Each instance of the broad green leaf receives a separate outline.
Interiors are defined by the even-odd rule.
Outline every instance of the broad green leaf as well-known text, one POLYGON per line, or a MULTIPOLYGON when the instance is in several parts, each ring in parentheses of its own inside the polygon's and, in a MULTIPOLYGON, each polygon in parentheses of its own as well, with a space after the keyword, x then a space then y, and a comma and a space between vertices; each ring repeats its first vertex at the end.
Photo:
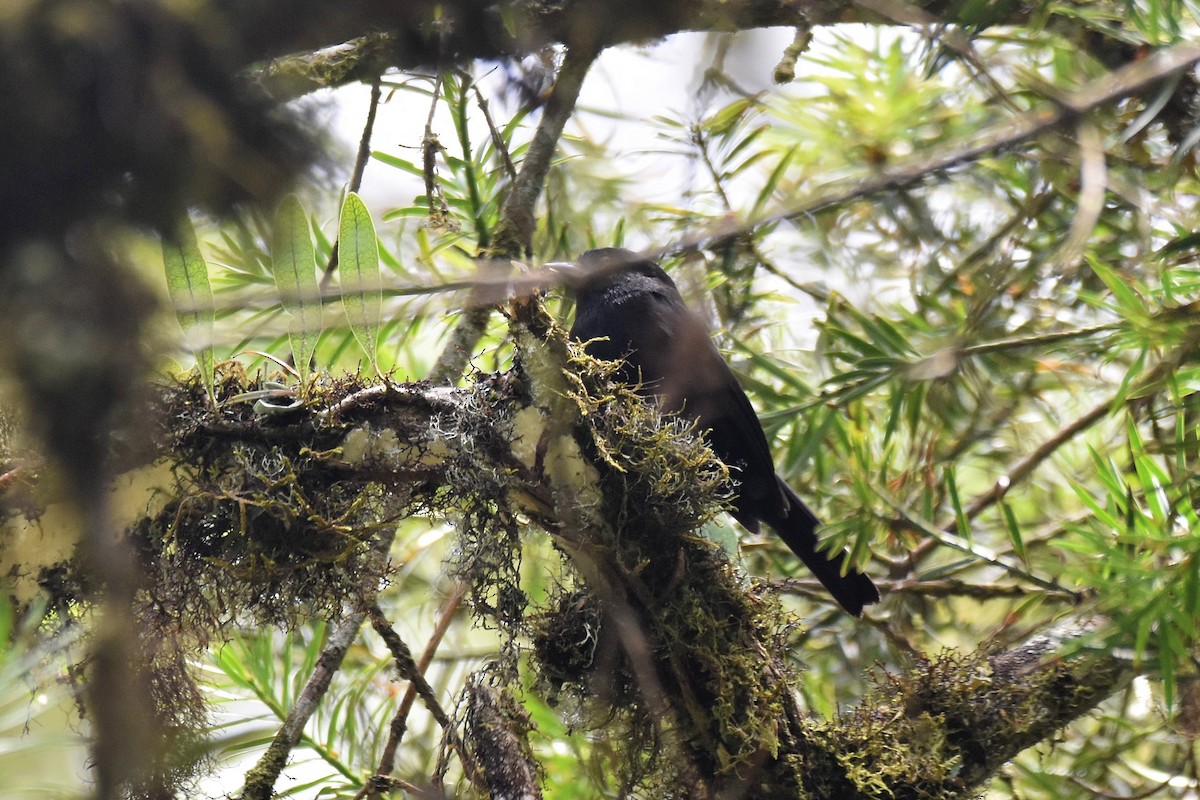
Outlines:
POLYGON ((382 305, 382 290, 380 277, 378 245, 375 230, 366 206, 356 193, 348 193, 342 209, 339 230, 339 268, 341 272, 342 302, 352 331, 374 369, 378 372, 377 341, 382 305))
POLYGON ((321 305, 316 277, 316 259, 307 216, 296 195, 288 195, 281 203, 277 211, 271 245, 271 255, 275 282, 282 305, 291 316, 289 335, 294 363, 303 385, 307 379, 312 358, 321 330, 321 305))
POLYGON ((212 402, 216 403, 214 358, 212 344, 215 311, 207 265, 198 247, 195 232, 190 222, 185 218, 178 228, 175 241, 163 240, 162 247, 165 274, 168 290, 186 341, 193 353, 212 402))

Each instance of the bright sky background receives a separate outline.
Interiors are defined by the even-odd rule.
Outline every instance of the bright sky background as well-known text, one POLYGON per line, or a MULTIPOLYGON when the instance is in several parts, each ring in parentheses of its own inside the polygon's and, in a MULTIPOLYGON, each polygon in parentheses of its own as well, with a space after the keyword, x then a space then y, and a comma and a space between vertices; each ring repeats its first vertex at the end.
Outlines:
MULTIPOLYGON (((618 110, 624 119, 598 114, 578 113, 567 130, 581 126, 595 139, 608 141, 628 174, 645 178, 645 199, 678 202, 690 177, 652 151, 662 146, 648 120, 656 115, 699 116, 699 102, 728 102, 729 94, 696 96, 705 70, 713 61, 716 38, 706 33, 678 34, 649 47, 618 46, 603 53, 587 77, 578 104, 578 109, 618 110), (663 174, 668 163, 676 174, 663 174)), ((772 70, 794 33, 789 29, 775 28, 737 34, 725 62, 725 69, 740 86, 751 93, 770 87, 772 70)), ((372 147, 389 152, 420 146, 429 103, 416 101, 413 95, 398 94, 379 108, 372 147)), ((419 180, 374 161, 367 168, 361 193, 369 208, 379 212, 410 201, 424 190, 419 180)), ((351 153, 357 147, 369 102, 370 88, 360 83, 329 93, 331 126, 351 153)), ((503 120, 506 110, 494 99, 495 77, 483 82, 495 116, 503 120)), ((444 114, 434 123, 448 146, 451 127, 444 114)), ((472 140, 481 142, 488 132, 479 119, 472 140)))

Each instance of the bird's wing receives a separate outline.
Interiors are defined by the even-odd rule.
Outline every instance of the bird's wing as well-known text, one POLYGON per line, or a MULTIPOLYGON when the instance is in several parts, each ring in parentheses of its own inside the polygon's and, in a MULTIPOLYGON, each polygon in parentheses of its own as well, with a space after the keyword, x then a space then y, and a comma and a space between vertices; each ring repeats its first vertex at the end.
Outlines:
POLYGON ((734 477, 739 483, 738 516, 750 529, 758 529, 752 520, 782 513, 787 505, 776 478, 771 451, 755 410, 734 374, 711 340, 703 322, 689 312, 672 339, 667 355, 671 362, 665 369, 660 390, 666 406, 696 420, 701 429, 707 429, 708 440, 717 456, 728 465, 738 470, 734 477))
POLYGON ((784 516, 788 505, 776 478, 770 449, 754 409, 730 368, 712 342, 706 324, 688 309, 673 287, 643 280, 632 286, 621 286, 606 295, 603 303, 592 303, 578 309, 572 337, 590 343, 588 351, 597 358, 626 361, 617 378, 634 384, 640 380, 645 394, 657 397, 664 409, 697 421, 717 456, 737 471, 734 476, 739 484, 737 518, 750 529, 758 531, 757 518, 784 516))

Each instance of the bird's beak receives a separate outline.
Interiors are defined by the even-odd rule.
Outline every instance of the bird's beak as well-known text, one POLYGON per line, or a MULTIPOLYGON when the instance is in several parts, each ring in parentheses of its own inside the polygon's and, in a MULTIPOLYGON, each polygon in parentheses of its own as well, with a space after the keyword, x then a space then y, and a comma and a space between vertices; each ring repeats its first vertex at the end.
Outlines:
POLYGON ((557 282, 565 287, 568 291, 572 291, 578 287, 584 275, 578 264, 574 262, 547 262, 542 266, 557 278, 557 282))

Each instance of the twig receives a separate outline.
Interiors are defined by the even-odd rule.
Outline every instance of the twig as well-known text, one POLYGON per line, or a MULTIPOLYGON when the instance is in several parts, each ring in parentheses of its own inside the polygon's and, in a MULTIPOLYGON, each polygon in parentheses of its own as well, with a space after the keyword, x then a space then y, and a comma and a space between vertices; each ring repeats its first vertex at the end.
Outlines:
MULTIPOLYGON (((360 189, 365 170, 370 154, 370 144, 381 96, 381 78, 377 75, 372 84, 369 108, 348 187, 348 192, 356 192, 360 189)), ((319 285, 319 295, 323 296, 331 281, 338 264, 338 243, 335 241, 331 249, 330 255, 319 285)))
MULTIPOLYGON (((900 594, 933 597, 967 597, 978 600, 1013 598, 1022 598, 1034 595, 1034 591, 1027 587, 1015 584, 975 584, 957 579, 947 579, 924 581, 912 579, 876 580, 877 586, 885 596, 900 594)), ((806 579, 785 579, 772 583, 772 587, 782 592, 816 598, 826 597, 828 593, 817 581, 806 579)), ((1073 592, 1039 591, 1037 596, 1075 603, 1079 598, 1073 592)))
MULTIPOLYGON (((571 48, 567 51, 551 94, 546 103, 543 115, 501 211, 490 252, 492 259, 504 260, 518 258, 531 251, 533 234, 535 227, 534 209, 541 192, 563 129, 573 110, 585 77, 597 54, 596 50, 571 48)), ((429 374, 435 384, 455 381, 465 367, 491 316, 492 306, 475 295, 429 374)))
MULTIPOLYGON (((996 480, 992 487, 976 497, 964 510, 965 519, 971 520, 996 503, 1016 484, 1024 480, 1042 463, 1067 442, 1108 415, 1121 395, 1117 394, 1095 405, 1082 416, 1064 427, 1016 463, 1007 473, 996 480)), ((1127 397, 1138 397, 1143 389, 1157 382, 1184 360, 1193 356, 1200 344, 1200 325, 1194 325, 1180 344, 1139 379, 1136 385, 1125 393, 1127 397)), ((935 535, 911 550, 909 564, 917 564, 939 544, 935 535)), ((938 529, 938 535, 952 535, 957 527, 957 520, 952 520, 938 529)), ((885 502, 893 503, 885 497, 885 502)))
MULTIPOLYGON (((821 304, 828 300, 828 292, 817 285, 801 283, 783 271, 764 254, 750 231, 748 230, 740 234, 730 237, 730 241, 740 240, 744 242, 757 262, 770 273, 781 279, 794 289, 810 296, 821 304)), ((734 214, 735 210, 721 182, 721 175, 708 152, 708 143, 701 128, 693 125, 692 140, 710 177, 726 215, 734 214)))
MULTIPOLYGON (((490 113, 489 104, 471 75, 466 71, 461 69, 457 70, 464 81, 469 81, 469 86, 476 98, 477 103, 484 117, 493 145, 498 153, 502 158, 505 168, 510 180, 516 180, 517 172, 506 144, 490 113)), ((464 82, 464 89, 468 85, 464 82)))
MULTIPOLYGON (((389 726, 389 736, 381 755, 375 777, 356 796, 356 800, 363 797, 375 797, 371 790, 374 780, 390 780, 390 774, 394 768, 396 752, 407 728, 407 718, 417 694, 416 684, 410 680, 406 691, 389 726)), ((455 586, 453 591, 440 610, 435 628, 416 666, 417 671, 422 677, 431 663, 455 615, 468 588, 468 582, 460 580, 455 586)))
POLYGON ((927 537, 925 544, 932 542, 964 553, 974 558, 992 565, 1010 574, 1035 584, 1054 593, 1078 596, 1055 581, 1049 580, 1039 577, 988 548, 967 539, 954 532, 954 523, 942 528, 922 519, 892 498, 890 494, 880 487, 872 485, 873 492, 908 524, 927 537))
POLYGON ((1000 243, 1028 222, 1037 218, 1049 205, 1055 194, 1048 190, 1029 197, 1006 222, 999 226, 995 232, 963 257, 950 272, 945 274, 931 294, 937 296, 944 294, 952 284, 965 274, 969 275, 983 262, 986 256, 999 247, 1000 243))
POLYGON ((393 657, 399 675, 412 685, 437 723, 442 727, 443 733, 450 745, 458 754, 468 778, 478 786, 484 786, 479 768, 469 754, 458 736, 453 721, 438 701, 436 693, 424 677, 413 658, 410 649, 392 626, 377 602, 373 602, 367 611, 374 630, 383 640, 393 657))
POLYGON ((370 156, 371 148, 371 141, 378 108, 381 101, 381 77, 377 76, 372 83, 368 113, 360 140, 355 162, 348 188, 352 192, 357 192, 361 188, 364 172, 370 156))
POLYGON ((433 128, 433 122, 440 96, 443 78, 441 74, 436 77, 431 94, 431 100, 421 143, 422 161, 422 169, 429 212, 429 224, 435 227, 444 227, 449 217, 449 211, 443 190, 437 179, 437 155, 443 148, 433 128))
POLYGON ((861 177, 834 181, 788 207, 679 241, 646 255, 661 257, 701 247, 710 240, 728 238, 760 226, 793 219, 870 195, 911 185, 931 175, 973 160, 995 151, 1005 150, 1064 124, 1069 124, 1097 108, 1144 91, 1188 69, 1200 61, 1200 45, 1185 43, 1165 48, 1090 82, 1071 94, 1055 97, 1053 105, 1016 115, 948 145, 936 153, 898 162, 861 177))
POLYGON ((1056 344, 1064 341, 1092 336, 1101 333, 1111 332, 1120 328, 1123 323, 1116 322, 1099 324, 1093 326, 1042 333, 1028 336, 994 340, 964 347, 958 351, 960 355, 972 356, 987 353, 1022 348, 1056 344))

